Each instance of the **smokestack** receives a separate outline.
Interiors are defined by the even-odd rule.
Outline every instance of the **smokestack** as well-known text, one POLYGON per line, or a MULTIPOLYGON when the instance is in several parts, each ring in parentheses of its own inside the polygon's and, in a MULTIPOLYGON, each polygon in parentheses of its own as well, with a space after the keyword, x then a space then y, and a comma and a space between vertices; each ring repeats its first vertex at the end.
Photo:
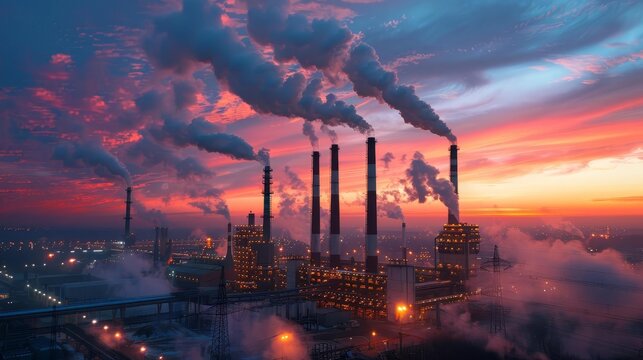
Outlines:
POLYGON ((312 156, 312 168, 313 172, 312 189, 312 208, 311 231, 311 255, 310 260, 312 265, 319 265, 321 256, 320 251, 320 165, 319 163, 320 155, 319 151, 313 151, 312 156))
POLYGON ((251 226, 255 226, 255 214, 251 212, 248 215, 248 225, 251 226))
POLYGON ((264 187, 263 193, 264 197, 263 227, 263 238, 264 242, 269 242, 271 239, 271 193, 272 195, 271 188, 272 180, 271 174, 272 170, 271 170, 270 166, 265 166, 264 171, 264 177, 263 181, 264 187))
POLYGON ((406 224, 404 221, 402 224, 402 231, 403 255, 403 259, 406 263, 407 259, 407 251, 406 232, 406 224))
POLYGON ((339 148, 337 144, 332 144, 331 149, 331 193, 330 216, 330 237, 329 241, 330 267, 340 267, 340 213, 339 190, 339 165, 338 154, 339 148))
POLYGON ((377 241, 377 201, 376 178, 376 154, 375 147, 376 141, 374 137, 367 138, 367 192, 366 215, 366 272, 371 273, 378 273, 377 241))
POLYGON ((227 225, 228 236, 227 239, 227 244, 226 261, 231 261, 232 259, 232 224, 229 222, 227 225))
POLYGON ((153 264, 155 268, 158 267, 159 259, 160 256, 159 251, 160 231, 159 226, 155 227, 155 239, 153 247, 153 264))
MULTIPOLYGON (((450 180, 454 187, 456 195, 458 193, 458 170, 457 152, 459 149, 455 144, 450 146, 450 180)), ((459 224, 459 213, 453 213, 449 208, 448 215, 448 224, 459 224)))
POLYGON ((127 195, 125 204, 126 204, 125 216, 124 218, 125 222, 125 226, 124 237, 125 245, 127 246, 131 245, 132 237, 130 226, 131 220, 131 203, 132 203, 131 199, 132 187, 127 187, 126 191, 127 195))

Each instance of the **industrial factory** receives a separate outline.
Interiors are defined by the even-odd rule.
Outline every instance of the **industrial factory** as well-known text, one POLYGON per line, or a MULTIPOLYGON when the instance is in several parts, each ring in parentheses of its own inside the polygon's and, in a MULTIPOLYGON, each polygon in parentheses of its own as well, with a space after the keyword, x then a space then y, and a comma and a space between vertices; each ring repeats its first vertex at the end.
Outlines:
MULTIPOLYGON (((226 344, 225 330, 228 312, 226 305, 239 306, 297 322, 308 330, 340 331, 357 326, 361 320, 385 332, 386 324, 415 326, 436 323, 442 304, 464 301, 478 292, 468 286, 468 279, 475 277, 479 267, 480 236, 478 226, 461 222, 458 211, 449 208, 446 223, 437 236, 421 240, 432 250, 433 266, 409 260, 406 223, 401 222, 401 251, 393 257, 380 255, 378 243, 376 139, 370 136, 366 142, 367 189, 365 202, 364 259, 348 258, 341 232, 339 146, 334 143, 330 148, 330 204, 328 235, 321 232, 320 151, 312 151, 312 187, 310 216, 310 246, 305 256, 283 252, 283 240, 272 234, 272 168, 266 164, 262 176, 263 211, 260 224, 255 213, 250 212, 244 224, 227 223, 226 238, 220 242, 226 253, 218 252, 213 237, 188 240, 173 236, 167 226, 155 226, 151 241, 133 233, 131 209, 134 195, 132 187, 126 187, 124 229, 121 238, 104 246, 105 254, 101 259, 69 258, 67 268, 78 262, 93 264, 98 260, 117 269, 138 258, 152 258, 142 276, 163 277, 174 292, 164 296, 114 298, 136 275, 124 273, 117 280, 79 273, 50 276, 26 275, 20 284, 7 275, 13 288, 26 287, 28 301, 49 301, 60 308, 52 312, 33 309, 4 314, 0 319, 7 334, 25 319, 43 319, 39 326, 50 329, 50 339, 57 339, 60 332, 74 348, 88 350, 89 357, 105 342, 92 337, 97 323, 105 330, 118 325, 120 338, 128 328, 132 339, 141 329, 127 327, 129 316, 156 321, 166 319, 176 326, 212 337, 212 345, 201 344, 201 352, 216 353, 216 344, 226 344), (63 319, 65 326, 56 326, 58 319, 63 319), (213 314, 204 309, 216 308, 213 314), (88 313, 97 318, 90 321, 88 313)), ((163 336, 146 340, 156 344, 153 352, 135 342, 116 350, 127 355, 137 345, 146 358, 180 358, 184 355, 169 355, 163 336)), ((453 144, 450 148, 450 179, 456 194, 458 189, 457 146, 453 144)), ((17 349, 24 338, 20 335, 4 345, 17 349)), ((66 251, 77 251, 64 249, 48 256, 56 259, 66 251)), ((48 344, 50 350, 56 348, 56 341, 40 339, 48 344)), ((388 340, 382 336, 384 349, 388 340)), ((325 355, 312 358, 335 358, 325 355)), ((351 342, 347 348, 356 349, 351 342)), ((143 286, 139 281, 132 286, 143 286)))
MULTIPOLYGON (((425 240, 435 248, 434 267, 422 267, 409 264, 406 247, 406 224, 402 223, 403 250, 399 257, 384 263, 379 261, 378 254, 376 151, 376 139, 370 136, 366 141, 367 181, 365 244, 366 255, 362 262, 341 258, 339 145, 333 144, 330 149, 331 164, 330 175, 330 216, 328 248, 321 250, 320 167, 320 151, 312 151, 312 199, 309 258, 277 256, 271 230, 272 169, 266 165, 263 170, 263 208, 262 225, 257 225, 255 213, 248 213, 246 224, 228 225, 226 258, 212 258, 206 262, 202 256, 175 262, 168 269, 168 275, 175 280, 191 280, 194 287, 214 284, 204 279, 215 280, 223 267, 228 290, 235 292, 260 292, 284 289, 303 289, 313 286, 328 285, 327 291, 315 293, 312 300, 322 307, 335 308, 352 313, 356 318, 383 319, 406 322, 428 320, 439 304, 465 300, 474 291, 467 287, 467 280, 477 274, 480 245, 479 226, 460 222, 458 212, 448 210, 447 222, 436 238, 425 240), (328 258, 321 255, 327 250, 328 258)), ((158 235, 154 245, 154 261, 169 262, 167 229, 160 229, 160 246, 158 235)), ((450 179, 457 193, 458 186, 457 155, 458 147, 454 144, 450 148, 450 179)))

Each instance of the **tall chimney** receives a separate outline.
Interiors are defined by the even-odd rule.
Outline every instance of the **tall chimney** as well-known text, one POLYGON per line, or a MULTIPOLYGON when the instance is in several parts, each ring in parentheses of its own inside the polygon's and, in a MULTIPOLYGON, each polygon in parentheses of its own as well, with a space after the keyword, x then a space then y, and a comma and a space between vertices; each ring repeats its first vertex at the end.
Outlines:
POLYGON ((403 249, 402 247, 403 253, 403 259, 406 263, 407 259, 407 251, 406 232, 406 223, 404 222, 402 222, 402 237, 403 249))
POLYGON ((227 242, 227 248, 224 266, 225 271, 225 280, 231 281, 235 279, 234 266, 232 250, 232 224, 229 222, 227 226, 228 235, 227 242))
POLYGON ((312 265, 319 265, 321 256, 320 251, 320 165, 319 163, 320 155, 319 151, 313 151, 312 156, 312 169, 313 173, 312 186, 312 207, 311 230, 311 255, 310 260, 312 265))
MULTIPOLYGON (((450 180, 454 187, 456 195, 458 193, 458 169, 457 152, 459 149, 455 144, 450 146, 450 180)), ((453 212, 449 208, 448 215, 448 224, 459 224, 459 214, 453 212)))
POLYGON ((375 146, 376 142, 374 137, 367 138, 367 191, 366 214, 366 272, 371 273, 378 273, 377 241, 377 202, 376 179, 376 157, 375 146))
POLYGON ((227 225, 227 233, 228 231, 227 238, 227 244, 226 261, 231 260, 232 260, 232 224, 229 222, 227 225))
POLYGON ((248 225, 251 226, 255 226, 255 214, 251 212, 248 215, 248 225))
POLYGON ((155 238, 153 246, 153 263, 154 267, 158 267, 159 260, 160 256, 159 251, 160 233, 160 229, 157 225, 157 227, 155 227, 155 238))
POLYGON ((125 216, 124 218, 125 222, 124 241, 127 246, 131 245, 132 237, 130 226, 131 220, 131 205, 132 201, 131 198, 132 188, 127 186, 126 193, 127 194, 125 203, 126 205, 125 216))
POLYGON ((329 263, 330 267, 340 267, 340 213, 339 190, 339 163, 338 154, 339 148, 337 144, 332 144, 331 149, 331 193, 330 216, 330 229, 329 250, 330 256, 329 263))
POLYGON ((269 242, 271 239, 271 193, 272 195, 271 189, 272 179, 270 166, 265 166, 264 171, 264 175, 263 180, 264 188, 263 192, 264 198, 263 223, 263 238, 264 242, 269 242))

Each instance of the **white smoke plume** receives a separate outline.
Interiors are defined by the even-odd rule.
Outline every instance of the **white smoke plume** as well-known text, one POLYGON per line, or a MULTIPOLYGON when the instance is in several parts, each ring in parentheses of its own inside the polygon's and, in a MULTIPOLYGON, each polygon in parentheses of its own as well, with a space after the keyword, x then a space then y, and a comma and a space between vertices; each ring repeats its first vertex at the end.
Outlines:
POLYGON ((347 27, 334 20, 310 19, 301 14, 288 14, 288 1, 276 1, 268 3, 260 1, 250 1, 248 5, 248 32, 252 38, 260 44, 273 47, 276 62, 285 62, 295 60, 305 68, 318 69, 323 71, 331 81, 338 79, 340 70, 352 83, 354 91, 361 97, 371 97, 385 103, 399 112, 405 122, 419 129, 428 130, 437 135, 445 137, 455 144, 456 137, 430 106, 417 96, 413 87, 399 84, 397 74, 384 68, 376 52, 370 45, 359 41, 359 36, 354 35, 347 27))
POLYGON ((310 142, 313 149, 317 150, 319 145, 319 139, 317 135, 316 134, 314 127, 312 123, 308 121, 304 121, 302 131, 303 134, 308 137, 310 142))
POLYGON ((124 181, 128 187, 132 184, 130 175, 126 167, 117 157, 110 153, 97 143, 93 142, 82 142, 78 143, 64 142, 55 147, 53 153, 53 159, 62 161, 64 167, 75 168, 88 167, 92 169, 97 176, 112 180, 116 178, 124 181))
POLYGON ((406 170, 405 191, 410 201, 418 200, 420 203, 424 203, 430 197, 434 199, 439 200, 454 214, 459 214, 459 201, 453 185, 449 180, 437 178, 440 170, 426 163, 423 155, 419 152, 415 152, 409 168, 406 170))

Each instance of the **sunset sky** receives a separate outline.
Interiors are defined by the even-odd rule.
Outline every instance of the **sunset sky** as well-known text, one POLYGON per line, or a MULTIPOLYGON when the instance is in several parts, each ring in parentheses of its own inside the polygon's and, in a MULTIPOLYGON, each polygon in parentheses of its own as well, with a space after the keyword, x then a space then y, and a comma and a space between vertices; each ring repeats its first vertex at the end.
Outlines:
MULTIPOLYGON (((34 1, 11 0, 0 3, 0 225, 78 225, 82 227, 122 227, 125 176, 106 167, 104 161, 131 174, 135 200, 134 227, 165 223, 172 227, 223 226, 226 218, 215 211, 226 203, 236 224, 251 210, 261 215, 261 162, 199 149, 196 145, 174 140, 172 131, 157 135, 169 119, 184 126, 199 118, 211 132, 233 135, 251 146, 252 153, 268 148, 274 173, 274 210, 277 227, 296 222, 307 228, 307 200, 311 179, 311 142, 302 132, 303 118, 270 114, 264 107, 242 101, 231 77, 225 81, 207 61, 183 58, 181 51, 199 56, 221 56, 216 52, 241 46, 258 55, 284 78, 299 73, 308 80, 321 79, 321 99, 331 93, 351 106, 373 128, 379 160, 391 152, 391 161, 378 160, 378 190, 402 193, 399 205, 411 225, 422 226, 425 218, 446 219, 446 208, 433 198, 422 204, 407 198, 403 181, 416 151, 440 171, 440 177, 448 178, 448 139, 406 124, 398 112, 376 98, 358 96, 345 73, 303 65, 296 59, 275 57, 275 48, 248 31, 248 2, 231 0, 201 5, 207 11, 197 16, 183 9, 182 1, 34 1), (177 36, 193 36, 192 29, 213 24, 232 41, 200 53, 203 43, 177 44, 163 55, 166 32, 177 28, 177 36), (192 16, 205 24, 180 21, 192 16), (203 214, 206 206, 216 213, 203 214)), ((283 15, 319 25, 320 32, 335 25, 349 34, 348 47, 370 44, 385 69, 398 74, 399 84, 413 86, 418 97, 430 105, 457 137, 460 159, 460 208, 463 221, 497 216, 540 217, 626 216, 633 224, 643 219, 643 3, 639 1, 482 1, 456 5, 451 1, 384 1, 354 0, 319 2, 295 1, 282 5, 283 15)), ((336 132, 340 151, 340 185, 344 228, 363 227, 367 135, 342 125, 329 127, 336 132)), ((313 123, 321 153, 322 208, 328 209, 330 139, 317 119, 313 123)), ((247 58, 231 53, 231 75, 247 58)), ((400 223, 383 215, 383 227, 400 223)), ((308 41, 335 41, 332 36, 308 41)), ((294 35, 288 40, 306 41, 294 35)))

